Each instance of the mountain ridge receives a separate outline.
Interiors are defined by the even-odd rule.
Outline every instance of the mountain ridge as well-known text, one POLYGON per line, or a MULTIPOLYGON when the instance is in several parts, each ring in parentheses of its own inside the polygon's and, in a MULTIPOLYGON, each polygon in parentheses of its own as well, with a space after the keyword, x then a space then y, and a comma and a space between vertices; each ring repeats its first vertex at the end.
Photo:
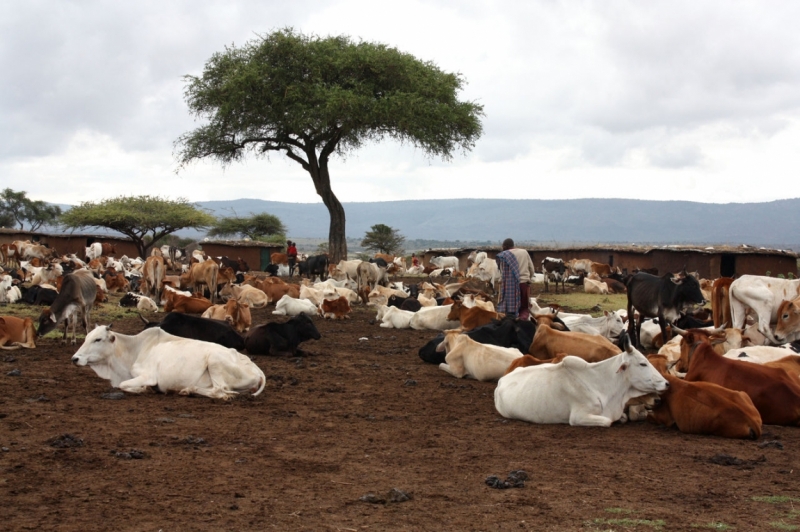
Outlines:
MULTIPOLYGON (((405 200, 381 202, 344 202, 348 238, 361 238, 374 224, 383 223, 396 229, 408 239, 496 241, 511 237, 519 241, 569 243, 660 243, 737 244, 800 249, 800 198, 777 200, 771 202, 714 204, 685 201, 666 201, 588 198, 563 200, 495 199, 405 200)), ((287 236, 298 238, 324 238, 328 235, 329 215, 322 203, 295 203, 243 198, 238 200, 195 202, 217 216, 243 216, 265 212, 278 216, 287 227, 287 236)), ((204 232, 184 230, 181 236, 203 236, 204 232)))

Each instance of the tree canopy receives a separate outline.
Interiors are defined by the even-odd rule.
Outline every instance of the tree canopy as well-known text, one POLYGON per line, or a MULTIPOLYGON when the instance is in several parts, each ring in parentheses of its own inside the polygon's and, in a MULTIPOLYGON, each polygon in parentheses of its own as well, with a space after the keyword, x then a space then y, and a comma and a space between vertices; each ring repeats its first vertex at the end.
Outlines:
POLYGON ((10 188, 5 188, 0 195, 0 226, 19 224, 19 229, 24 229, 24 223, 28 221, 30 231, 36 231, 44 224, 54 224, 61 213, 61 207, 39 200, 31 200, 24 191, 15 191, 10 188))
POLYGON ((371 250, 383 253, 397 255, 402 254, 405 238, 400 234, 398 230, 382 224, 371 225, 371 230, 366 232, 364 238, 361 242, 361 246, 371 250))
POLYGON ((276 216, 265 213, 252 214, 248 217, 227 217, 219 218, 209 231, 208 236, 213 237, 240 236, 249 238, 253 240, 263 240, 264 237, 279 236, 283 242, 286 230, 281 220, 276 216))
POLYGON ((450 159, 458 148, 466 151, 472 148, 482 132, 483 107, 475 102, 459 101, 457 97, 465 82, 461 75, 442 71, 434 64, 380 43, 354 41, 348 36, 322 37, 302 35, 287 27, 239 46, 231 46, 209 58, 201 76, 186 76, 185 98, 191 113, 207 123, 175 140, 179 168, 199 159, 211 158, 225 165, 242 160, 246 155, 267 156, 273 152, 283 153, 310 174, 317 193, 330 212, 329 248, 334 261, 347 257, 344 209, 332 190, 328 165, 330 157, 358 149, 366 143, 387 138, 410 144, 428 155, 450 159))
POLYGON ((214 217, 182 198, 172 200, 146 195, 142 196, 121 196, 96 202, 83 202, 65 212, 60 219, 62 224, 70 228, 100 227, 113 230, 130 237, 137 247, 141 257, 146 257, 151 246, 158 243, 163 237, 185 228, 204 228, 212 225, 217 221, 214 217))

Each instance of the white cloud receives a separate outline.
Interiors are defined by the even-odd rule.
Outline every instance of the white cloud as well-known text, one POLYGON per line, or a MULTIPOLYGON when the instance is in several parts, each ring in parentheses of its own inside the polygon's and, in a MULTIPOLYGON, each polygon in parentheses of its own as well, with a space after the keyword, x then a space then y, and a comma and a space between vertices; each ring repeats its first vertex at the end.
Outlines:
POLYGON ((211 162, 198 163, 176 175, 171 143, 181 134, 196 126, 183 101, 183 75, 200 73, 206 60, 215 52, 284 26, 319 35, 347 34, 365 40, 383 42, 462 75, 467 83, 462 97, 485 105, 484 134, 473 151, 448 162, 428 159, 414 149, 389 142, 367 146, 343 160, 334 158, 331 168, 334 190, 342 201, 455 197, 536 198, 618 197, 710 201, 760 201, 799 196, 796 147, 800 137, 800 36, 788 21, 796 20, 800 7, 792 2, 759 3, 693 2, 464 2, 422 1, 374 3, 363 0, 304 1, 61 2, 43 1, 0 5, 0 65, 7 81, 0 87, 0 175, 5 186, 27 191, 31 197, 65 203, 143 192, 200 200, 251 197, 288 201, 320 201, 300 167, 279 155, 222 168, 211 162))

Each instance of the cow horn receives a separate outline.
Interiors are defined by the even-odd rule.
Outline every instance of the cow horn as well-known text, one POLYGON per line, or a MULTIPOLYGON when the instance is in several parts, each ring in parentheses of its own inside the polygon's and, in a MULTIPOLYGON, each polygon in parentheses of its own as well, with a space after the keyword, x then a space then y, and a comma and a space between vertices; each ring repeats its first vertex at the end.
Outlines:
POLYGON ((150 322, 139 313, 137 313, 140 318, 144 323, 146 325, 148 325, 150 322))
POLYGON ((673 332, 677 333, 681 336, 686 336, 688 333, 688 331, 677 327, 678 326, 672 325, 671 327, 673 332))

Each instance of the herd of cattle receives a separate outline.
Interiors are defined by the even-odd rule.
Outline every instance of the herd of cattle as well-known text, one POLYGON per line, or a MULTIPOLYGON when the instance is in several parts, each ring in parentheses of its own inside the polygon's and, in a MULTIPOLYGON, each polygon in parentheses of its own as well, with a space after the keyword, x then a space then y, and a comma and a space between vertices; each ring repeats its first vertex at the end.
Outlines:
POLYGON ((32 319, 0 316, 0 348, 34 348, 37 338, 64 324, 63 342, 67 342, 69 325, 75 345, 78 320, 88 335, 72 359, 75 365, 87 366, 125 392, 138 393, 151 388, 225 399, 242 392, 261 393, 266 383, 264 373, 247 355, 298 355, 303 341, 321 338, 313 319, 348 319, 354 304, 372 306, 379 327, 441 331, 418 352, 421 359, 456 377, 496 382, 495 407, 502 416, 531 422, 610 426, 613 422, 646 419, 688 432, 739 438, 760 438, 762 423, 789 425, 800 424, 800 280, 745 275, 735 279, 702 280, 685 271, 660 276, 641 271, 627 277, 606 265, 581 260, 544 259, 538 281, 558 284, 580 282, 589 293, 627 292, 628 307, 594 317, 541 306, 531 297, 532 319, 523 321, 496 312, 492 295, 500 278, 496 262, 480 251, 470 255, 468 271, 460 273, 456 257, 435 257, 429 265, 407 268, 403 258, 382 255, 371 261, 352 260, 330 265, 324 254, 300 261, 301 282, 286 282, 285 256, 273 256, 268 272, 252 272, 241 258, 207 257, 197 250, 189 258, 168 247, 155 248, 148 258, 114 258, 114 247, 98 243, 86 249, 86 257, 54 256, 53 251, 23 241, 0 247, 6 268, 0 276, 0 302, 45 305, 36 325, 32 319), (159 323, 142 318, 145 330, 136 335, 119 334, 111 325, 91 328, 90 311, 111 292, 123 292, 119 305, 168 313, 159 323), (274 305, 273 314, 290 318, 253 326, 250 309, 274 305), (414 285, 391 281, 392 273, 429 275, 414 285))

